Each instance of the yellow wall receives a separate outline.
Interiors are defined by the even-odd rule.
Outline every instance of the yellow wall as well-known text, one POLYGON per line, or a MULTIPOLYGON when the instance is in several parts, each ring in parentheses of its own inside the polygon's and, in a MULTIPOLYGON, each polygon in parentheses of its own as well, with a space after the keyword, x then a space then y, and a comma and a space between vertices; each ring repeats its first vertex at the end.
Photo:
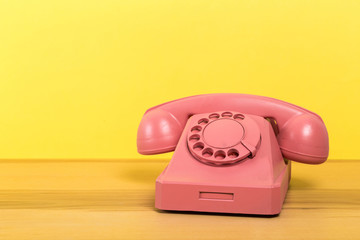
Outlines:
POLYGON ((196 94, 220 92, 232 92, 256 94, 278 98, 302 106, 320 114, 326 122, 330 136, 330 159, 360 159, 359 145, 360 133, 359 115, 360 95, 360 1, 270 1, 176 0, 172 1, 144 0, 95 1, 73 0, 22 0, 6 1, 0 0, 0 158, 139 158, 136 149, 136 129, 143 113, 147 108, 165 101, 196 94))

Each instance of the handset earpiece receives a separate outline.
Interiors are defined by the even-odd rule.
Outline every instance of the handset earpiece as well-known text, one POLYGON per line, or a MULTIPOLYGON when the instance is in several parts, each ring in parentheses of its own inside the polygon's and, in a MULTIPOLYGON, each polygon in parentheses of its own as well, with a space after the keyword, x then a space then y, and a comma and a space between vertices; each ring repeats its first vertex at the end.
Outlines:
POLYGON ((137 148, 139 153, 146 155, 157 154, 162 153, 169 152, 174 150, 178 142, 180 136, 183 130, 183 128, 178 121, 171 113, 159 108, 153 110, 146 113, 142 119, 140 125, 138 129, 137 138, 137 148))
POLYGON ((284 125, 279 133, 277 137, 282 153, 285 158, 299 162, 311 164, 319 164, 325 162, 328 156, 329 150, 327 129, 321 119, 310 114, 306 114, 297 115, 289 119, 284 125))

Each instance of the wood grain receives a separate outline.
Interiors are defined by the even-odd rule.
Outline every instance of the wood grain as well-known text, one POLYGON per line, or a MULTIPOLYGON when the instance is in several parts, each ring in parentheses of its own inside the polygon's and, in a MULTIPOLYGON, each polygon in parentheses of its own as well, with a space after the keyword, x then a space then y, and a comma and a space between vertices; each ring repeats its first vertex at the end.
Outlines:
POLYGON ((274 217, 264 217, 249 215, 215 214, 183 212, 165 212, 154 209, 154 184, 156 176, 166 167, 167 161, 101 161, 41 161, 37 160, 17 161, 0 161, 0 239, 360 239, 360 161, 329 161, 323 165, 315 166, 294 163, 290 188, 281 215, 274 217))

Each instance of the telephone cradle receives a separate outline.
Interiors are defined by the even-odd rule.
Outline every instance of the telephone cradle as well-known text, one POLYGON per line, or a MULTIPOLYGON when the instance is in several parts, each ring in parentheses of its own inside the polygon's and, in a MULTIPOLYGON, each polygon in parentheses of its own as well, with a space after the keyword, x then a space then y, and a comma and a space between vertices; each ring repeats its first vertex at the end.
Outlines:
POLYGON ((318 164, 326 161, 329 152, 327 130, 322 120, 318 115, 300 107, 278 100, 259 96, 239 94, 206 94, 180 99, 151 108, 145 114, 140 124, 138 132, 138 151, 143 154, 156 154, 175 150, 172 159, 166 168, 156 180, 155 201, 155 207, 162 210, 213 212, 270 215, 280 214, 287 191, 291 175, 291 160, 311 164, 318 164))

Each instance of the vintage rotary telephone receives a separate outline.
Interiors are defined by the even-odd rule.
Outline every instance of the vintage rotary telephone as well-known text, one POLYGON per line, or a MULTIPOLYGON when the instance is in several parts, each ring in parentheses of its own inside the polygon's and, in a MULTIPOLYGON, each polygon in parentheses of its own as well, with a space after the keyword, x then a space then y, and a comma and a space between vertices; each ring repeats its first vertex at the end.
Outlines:
POLYGON ((309 164, 320 164, 327 160, 329 150, 327 130, 320 116, 303 108, 275 99, 259 96, 239 94, 209 94, 189 97, 165 103, 149 109, 144 115, 139 126, 137 138, 137 145, 139 153, 147 155, 175 151, 171 160, 167 167, 156 180, 155 208, 166 210, 193 211, 273 215, 280 213, 290 180, 291 162, 286 159, 309 164))

